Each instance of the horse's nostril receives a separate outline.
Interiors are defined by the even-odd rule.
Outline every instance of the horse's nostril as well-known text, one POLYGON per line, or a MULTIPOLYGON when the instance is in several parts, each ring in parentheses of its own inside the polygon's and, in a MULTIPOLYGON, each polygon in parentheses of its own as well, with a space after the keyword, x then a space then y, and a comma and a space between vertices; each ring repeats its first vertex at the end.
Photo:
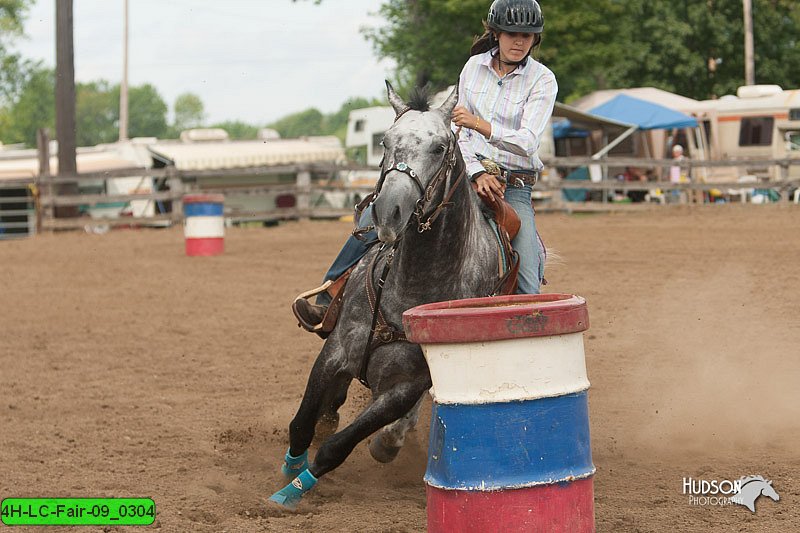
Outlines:
POLYGON ((393 213, 393 217, 395 221, 398 221, 400 219, 401 215, 400 208, 399 206, 395 206, 393 213))

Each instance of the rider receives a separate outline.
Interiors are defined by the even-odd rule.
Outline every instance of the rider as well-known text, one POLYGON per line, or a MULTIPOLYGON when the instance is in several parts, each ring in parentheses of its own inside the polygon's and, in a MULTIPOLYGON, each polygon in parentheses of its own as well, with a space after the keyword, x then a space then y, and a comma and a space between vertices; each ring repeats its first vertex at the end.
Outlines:
MULTIPOLYGON (((458 139, 470 178, 475 182, 479 196, 489 199, 492 193, 504 197, 520 216, 521 228, 511 243, 520 256, 518 294, 538 294, 543 275, 544 251, 536 230, 531 198, 532 188, 543 165, 537 154, 541 138, 553 109, 557 92, 556 76, 547 68, 529 56, 540 43, 544 22, 541 8, 536 0, 494 0, 490 7, 483 35, 476 40, 471 49, 471 56, 462 70, 459 81, 459 104, 453 111, 452 119, 455 126, 465 129, 458 139), (484 165, 491 162, 502 169, 500 177, 488 173, 484 165)), ((364 235, 362 240, 350 237, 325 276, 325 281, 337 279, 361 258, 378 237, 373 230, 364 235)), ((299 318, 308 324, 320 324, 330 301, 328 294, 321 292, 315 306, 302 297, 295 302, 294 309, 299 318)), ((369 207, 361 216, 359 227, 365 227, 371 224, 369 207)))

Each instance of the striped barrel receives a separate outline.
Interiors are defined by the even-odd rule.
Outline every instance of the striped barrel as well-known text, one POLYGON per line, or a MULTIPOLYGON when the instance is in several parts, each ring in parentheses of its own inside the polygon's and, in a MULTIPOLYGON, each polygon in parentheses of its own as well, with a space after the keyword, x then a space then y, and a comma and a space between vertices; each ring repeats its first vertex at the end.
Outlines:
POLYGON ((582 333, 589 327, 587 307, 584 298, 563 294, 542 294, 460 300, 422 305, 403 314, 403 325, 410 341, 421 344, 432 376, 433 405, 426 476, 428 532, 587 532, 594 531, 593 476, 595 470, 591 456, 587 397, 588 389, 582 333))
POLYGON ((223 214, 224 196, 220 194, 192 194, 183 196, 183 201, 185 220, 184 229, 186 256, 209 256, 221 254, 224 250, 224 219, 223 214))

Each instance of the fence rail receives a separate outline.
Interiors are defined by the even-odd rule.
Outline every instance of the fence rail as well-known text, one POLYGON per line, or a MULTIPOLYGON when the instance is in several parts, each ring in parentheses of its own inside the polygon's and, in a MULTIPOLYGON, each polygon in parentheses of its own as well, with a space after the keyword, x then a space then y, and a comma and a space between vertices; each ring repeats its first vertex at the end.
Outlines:
MULTIPOLYGON (((286 165, 208 170, 189 170, 170 167, 151 169, 135 167, 57 177, 41 176, 34 180, 35 209, 20 210, 8 204, 20 203, 19 197, 0 197, 0 215, 11 216, 29 214, 33 211, 39 220, 38 226, 47 230, 101 224, 116 225, 178 223, 181 219, 180 204, 183 194, 198 191, 191 184, 201 178, 231 179, 258 176, 295 175, 295 184, 285 183, 214 187, 208 191, 241 197, 267 195, 293 195, 296 201, 294 206, 247 210, 226 208, 226 218, 234 223, 314 217, 334 217, 352 213, 349 206, 329 206, 313 205, 311 199, 332 192, 344 192, 362 196, 371 191, 371 187, 355 186, 332 179, 346 171, 378 171, 379 168, 360 165, 296 164, 286 165), (106 203, 126 203, 136 200, 159 202, 172 202, 175 212, 146 217, 55 219, 52 212, 56 208, 83 206, 91 207, 106 203), (131 194, 82 194, 60 195, 55 193, 61 185, 131 176, 143 176, 166 181, 171 190, 131 194), (311 182, 311 174, 318 176, 329 176, 327 180, 311 182)), ((790 177, 790 167, 800 165, 800 159, 732 159, 721 161, 650 159, 616 157, 596 160, 588 157, 556 157, 543 160, 548 167, 566 169, 598 165, 606 176, 609 168, 634 167, 638 168, 663 169, 678 165, 685 169, 734 167, 743 170, 738 174, 745 175, 750 168, 780 167, 780 179, 745 183, 739 181, 674 183, 665 181, 568 180, 550 177, 537 184, 536 190, 543 193, 557 193, 564 190, 604 191, 603 198, 608 192, 649 191, 660 189, 666 191, 707 191, 715 189, 733 193, 743 190, 768 189, 777 191, 784 200, 790 200, 791 190, 800 188, 800 177, 790 177)), ((596 202, 585 206, 562 203, 560 194, 551 194, 550 208, 563 210, 610 209, 596 202)), ((27 187, 21 180, 1 183, 8 187, 27 187)))

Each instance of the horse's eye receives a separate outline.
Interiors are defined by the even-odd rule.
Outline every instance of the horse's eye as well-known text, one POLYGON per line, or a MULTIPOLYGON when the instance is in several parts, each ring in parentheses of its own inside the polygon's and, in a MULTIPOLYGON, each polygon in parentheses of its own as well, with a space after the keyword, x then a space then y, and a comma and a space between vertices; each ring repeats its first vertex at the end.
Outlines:
POLYGON ((433 151, 436 154, 440 154, 444 153, 445 149, 446 148, 442 145, 438 145, 433 151))

